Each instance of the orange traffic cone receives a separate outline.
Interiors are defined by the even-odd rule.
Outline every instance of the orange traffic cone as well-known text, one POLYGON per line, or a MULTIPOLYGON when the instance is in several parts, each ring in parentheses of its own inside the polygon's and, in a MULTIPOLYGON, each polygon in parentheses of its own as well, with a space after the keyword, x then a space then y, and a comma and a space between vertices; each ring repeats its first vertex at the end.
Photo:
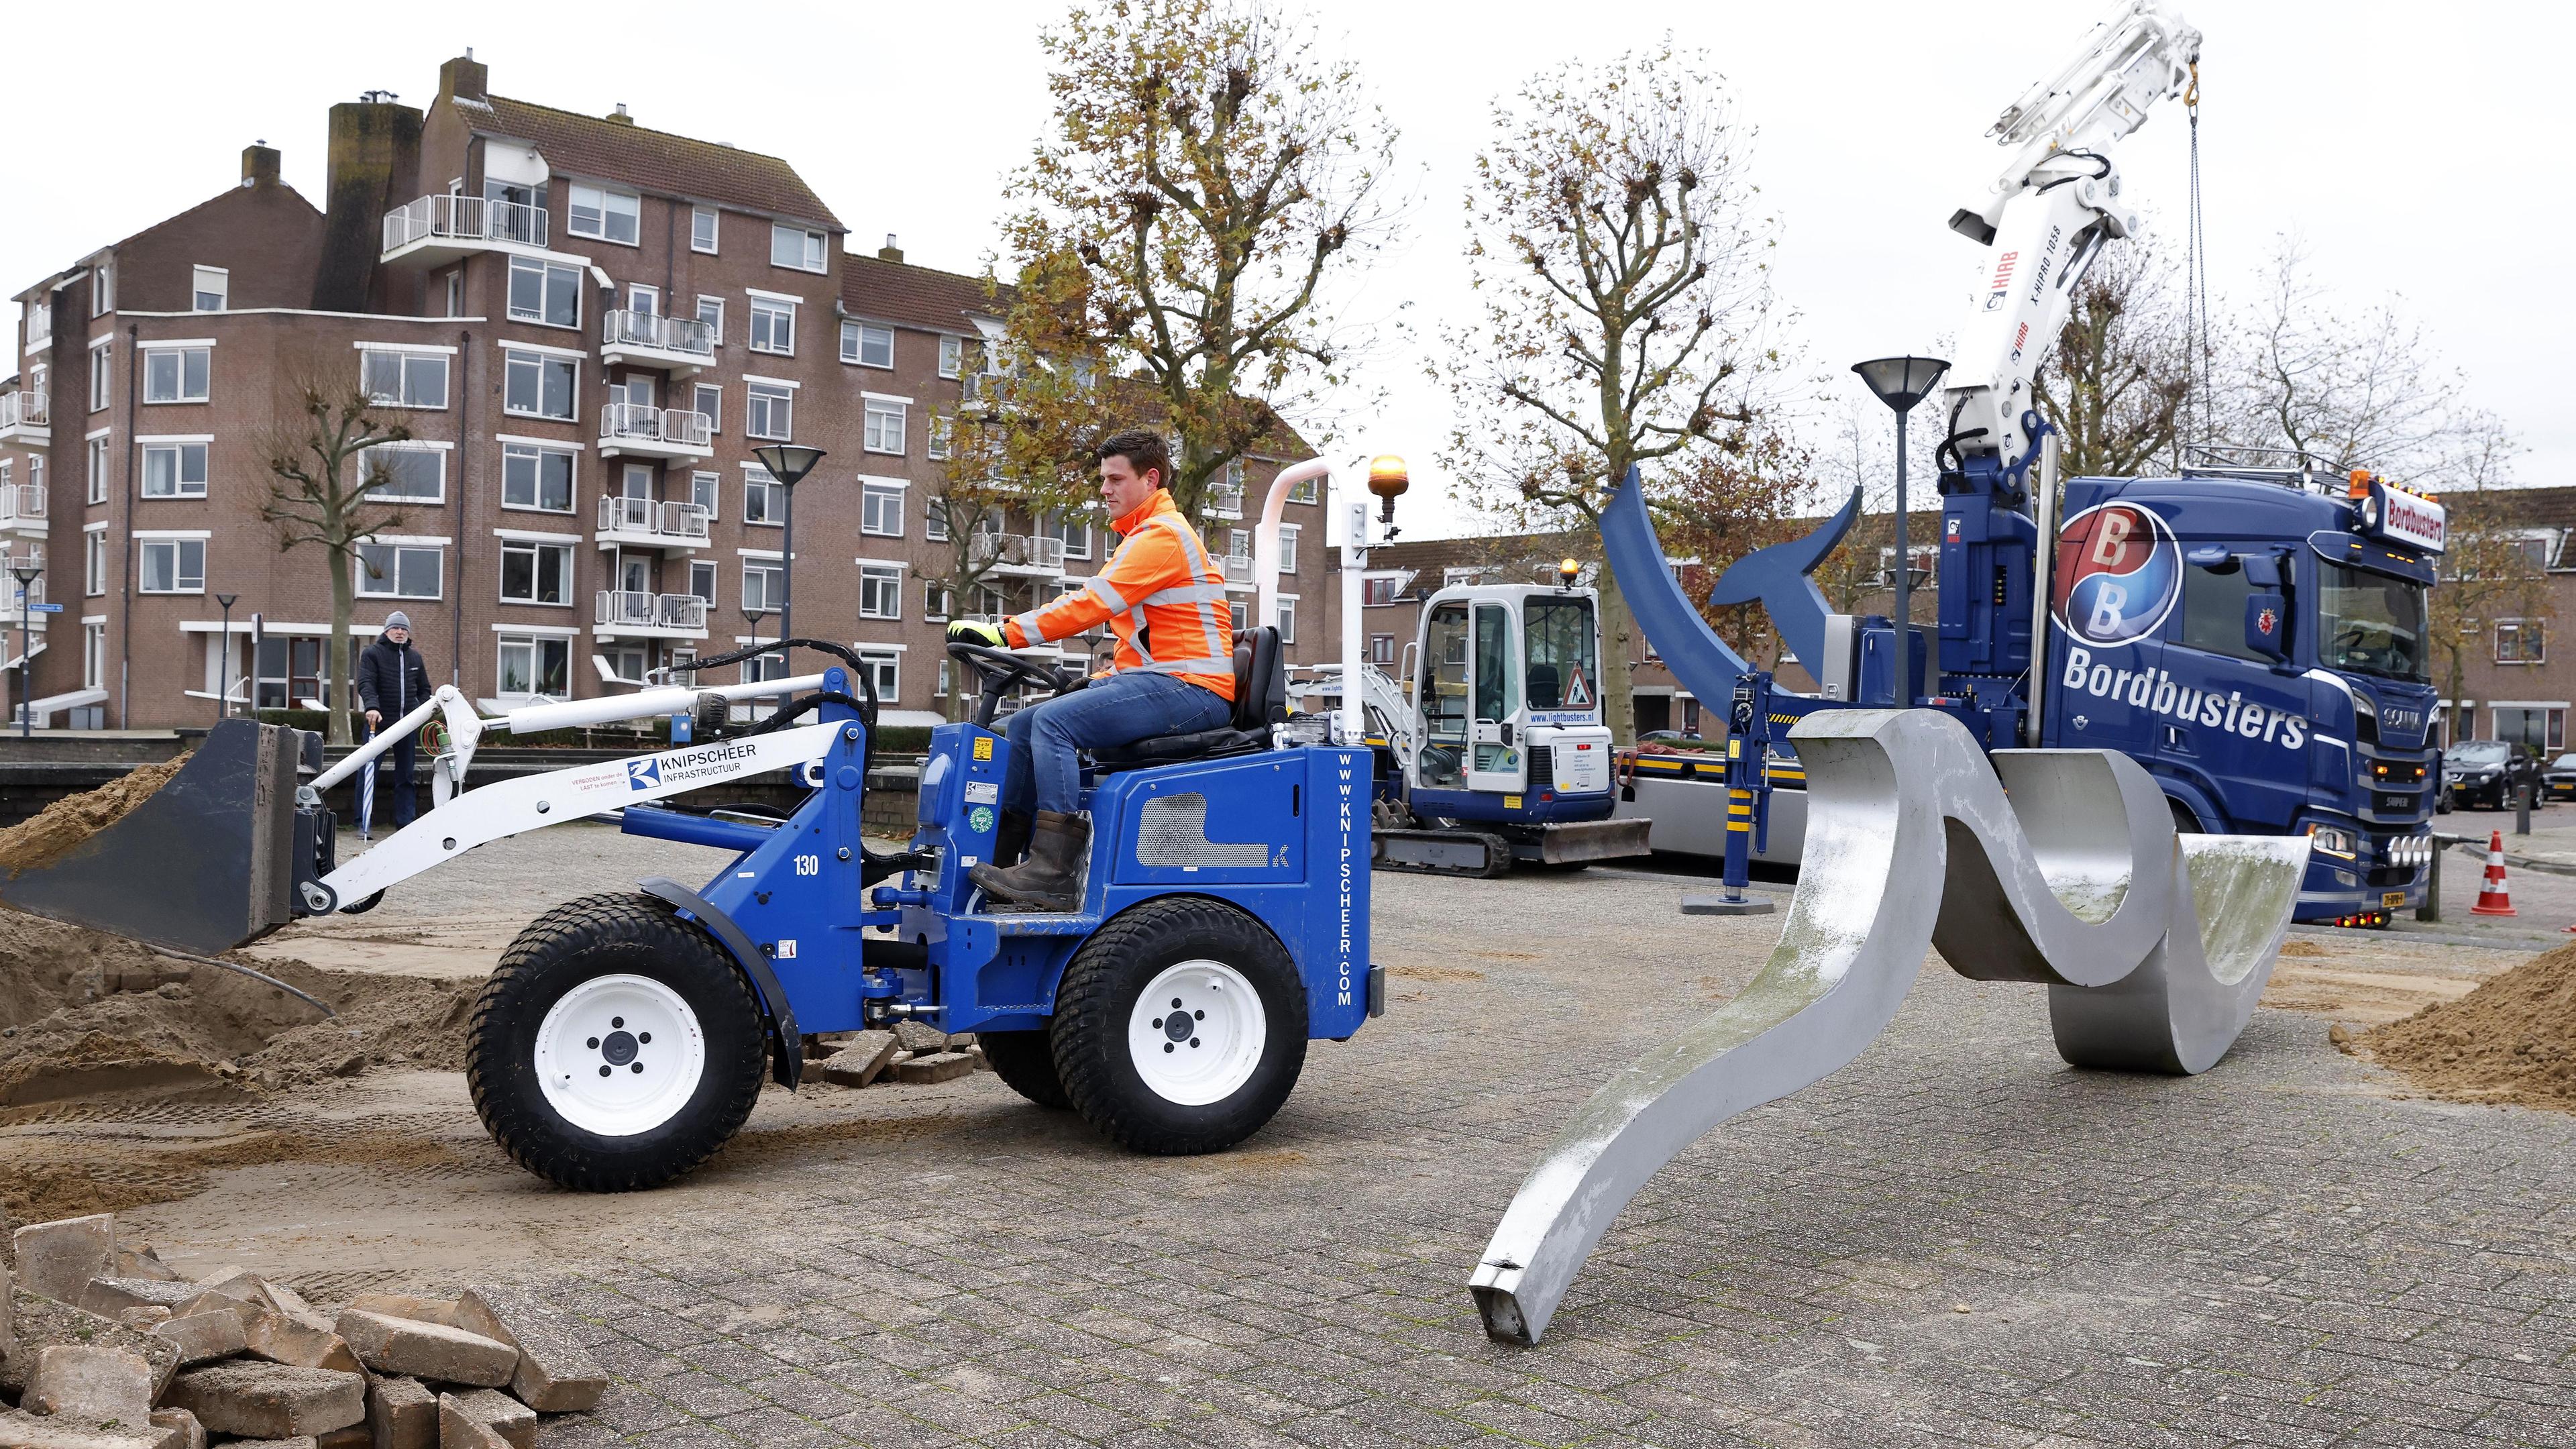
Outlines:
POLYGON ((2473 914, 2514 917, 2517 913, 2510 902, 2499 829, 2491 834, 2490 851, 2479 896, 2471 909, 2473 914))

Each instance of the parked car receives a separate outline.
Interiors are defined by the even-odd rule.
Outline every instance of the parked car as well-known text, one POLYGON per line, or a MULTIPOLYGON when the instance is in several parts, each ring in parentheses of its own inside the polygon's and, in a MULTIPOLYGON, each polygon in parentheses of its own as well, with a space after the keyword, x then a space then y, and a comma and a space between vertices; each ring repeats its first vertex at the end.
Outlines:
POLYGON ((2542 775, 2541 799, 2576 799, 2576 752, 2563 753, 2547 766, 2542 775))
POLYGON ((2540 781, 2542 765, 2525 743, 2494 740, 2470 740, 2457 743, 2444 756, 2443 792, 2457 805, 2503 809, 2512 803, 2515 791, 2540 781))

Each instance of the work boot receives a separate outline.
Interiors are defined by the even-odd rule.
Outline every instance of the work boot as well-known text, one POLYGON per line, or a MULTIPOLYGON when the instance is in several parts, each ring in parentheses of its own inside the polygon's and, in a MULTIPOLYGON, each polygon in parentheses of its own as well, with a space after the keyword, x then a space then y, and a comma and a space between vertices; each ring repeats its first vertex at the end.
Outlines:
POLYGON ((1017 863, 1026 855, 1032 837, 1033 821, 1030 813, 1010 810, 1002 812, 990 861, 993 866, 1004 867, 1017 863))
POLYGON ((981 863, 970 870, 970 878, 994 899, 1037 911, 1074 912, 1081 906, 1081 873, 1089 852, 1091 823, 1086 815, 1036 811, 1029 859, 1010 868, 981 863))

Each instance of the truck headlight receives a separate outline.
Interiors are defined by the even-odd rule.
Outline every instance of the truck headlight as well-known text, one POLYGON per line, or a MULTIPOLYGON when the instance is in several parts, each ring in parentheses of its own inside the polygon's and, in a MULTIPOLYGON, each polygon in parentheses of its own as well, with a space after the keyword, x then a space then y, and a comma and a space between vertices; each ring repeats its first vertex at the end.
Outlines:
POLYGON ((2349 859, 2356 854, 2355 838, 2351 832, 2341 827, 2319 824, 2312 824, 2309 831, 2314 849, 2349 859))

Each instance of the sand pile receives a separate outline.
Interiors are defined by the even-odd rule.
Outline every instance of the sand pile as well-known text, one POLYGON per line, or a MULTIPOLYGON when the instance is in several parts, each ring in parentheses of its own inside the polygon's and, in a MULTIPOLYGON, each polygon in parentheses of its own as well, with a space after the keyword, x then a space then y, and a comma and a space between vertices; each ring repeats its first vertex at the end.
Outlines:
POLYGON ((2337 1027, 2334 1040, 2347 1051, 2364 1050, 2376 1061, 2399 1071, 2430 1095, 2451 1100, 2515 1104, 2576 1112, 2576 943, 2547 952, 2488 981, 2458 1000, 2430 1005, 2405 1018, 2354 1036, 2337 1027))
POLYGON ((14 872, 48 864, 81 842, 119 820, 158 791, 184 764, 184 756, 173 760, 139 766, 121 778, 96 789, 60 799, 25 821, 0 832, 0 870, 14 872))

